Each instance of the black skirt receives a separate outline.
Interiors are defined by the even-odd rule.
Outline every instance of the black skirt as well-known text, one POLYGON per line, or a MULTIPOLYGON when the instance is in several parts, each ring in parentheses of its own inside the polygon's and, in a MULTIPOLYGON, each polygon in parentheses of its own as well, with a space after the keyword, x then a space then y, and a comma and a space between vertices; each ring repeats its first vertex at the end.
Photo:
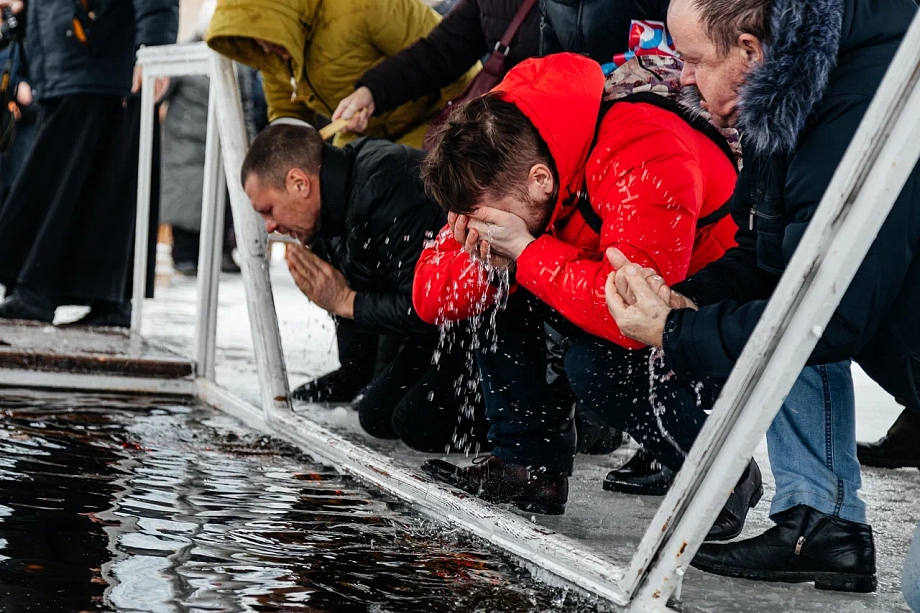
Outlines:
POLYGON ((56 304, 91 304, 101 301, 123 301, 130 297, 132 271, 140 115, 140 101, 116 96, 76 95, 43 101, 43 114, 34 144, 0 214, 0 282, 8 288, 20 285, 44 296, 56 304))

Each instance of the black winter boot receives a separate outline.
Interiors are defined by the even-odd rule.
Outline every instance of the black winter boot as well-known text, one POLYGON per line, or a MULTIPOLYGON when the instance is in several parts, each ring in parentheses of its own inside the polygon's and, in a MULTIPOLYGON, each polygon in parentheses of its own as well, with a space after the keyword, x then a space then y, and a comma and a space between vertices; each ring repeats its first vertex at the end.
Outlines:
POLYGON ((918 442, 920 438, 920 415, 910 409, 905 408, 884 437, 873 443, 857 443, 857 455, 860 462, 864 466, 888 468, 913 467, 920 468, 920 446, 918 442))
POLYGON ((82 318, 67 325, 70 326, 97 326, 129 328, 131 323, 131 301, 117 302, 101 301, 94 304, 91 308, 90 312, 82 318))
POLYGON ((677 473, 659 463, 655 458, 640 449, 626 464, 619 469, 610 471, 603 482, 603 489, 623 493, 652 496, 664 496, 669 489, 677 473))
POLYGON ((575 407, 575 426, 578 438, 577 452, 592 455, 603 455, 611 453, 620 448, 623 442, 623 433, 611 426, 600 416, 577 403, 575 407))
POLYGON ((543 469, 535 469, 506 462, 500 458, 491 455, 477 458, 473 466, 462 468, 440 459, 427 460, 421 467, 425 472, 440 480, 489 502, 498 503, 510 503, 527 512, 557 515, 564 513, 568 492, 568 484, 567 475, 560 473, 550 473, 543 469))
POLYGON ((24 288, 20 287, 15 290, 0 303, 0 318, 7 319, 29 320, 46 323, 52 323, 55 313, 55 308, 49 304, 40 296, 24 288))
POLYGON ((783 582, 815 582, 816 589, 856 592, 874 592, 877 584, 874 542, 870 526, 827 515, 805 505, 799 505, 776 516, 777 525, 759 536, 739 542, 720 545, 703 544, 691 564, 698 569, 718 575, 756 580, 783 582))

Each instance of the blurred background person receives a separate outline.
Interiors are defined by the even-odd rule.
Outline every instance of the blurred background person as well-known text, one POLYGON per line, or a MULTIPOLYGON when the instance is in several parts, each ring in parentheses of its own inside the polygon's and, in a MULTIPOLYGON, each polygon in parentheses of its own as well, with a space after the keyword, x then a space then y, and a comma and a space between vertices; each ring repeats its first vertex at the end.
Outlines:
MULTIPOLYGON (((317 126, 318 118, 331 118, 340 101, 353 92, 353 83, 371 67, 402 50, 430 32, 440 21, 439 15, 420 0, 338 0, 334 3, 315 0, 228 0, 219 4, 206 36, 209 45, 221 54, 260 70, 263 77, 270 121, 283 117, 296 117, 317 126)), ((410 101, 369 120, 365 135, 381 137, 419 148, 429 123, 449 100, 461 92, 477 69, 477 65, 440 90, 410 101)), ((339 133, 335 143, 341 145, 355 137, 339 133)))
MULTIPOLYGON (((162 152, 160 222, 172 226, 172 255, 175 271, 185 275, 197 275, 203 191, 209 90, 209 78, 203 75, 173 77, 163 100, 160 116, 162 123, 162 152)), ((264 99, 257 71, 241 65, 238 69, 243 110, 250 139, 266 124, 264 99)), ((231 211, 227 200, 223 238, 222 272, 239 273, 240 269, 232 257, 236 244, 231 211)), ((216 7, 216 0, 209 0, 201 5, 195 30, 189 42, 201 42, 216 7)))
MULTIPOLYGON (((130 322, 130 267, 133 247, 140 112, 140 98, 130 94, 139 92, 143 75, 135 66, 135 53, 140 46, 173 43, 176 39, 179 0, 142 0, 111 2, 99 7, 86 1, 56 0, 29 0, 25 39, 33 89, 44 110, 34 144, 0 214, 0 281, 8 292, 0 308, 0 317, 51 322, 58 304, 90 305, 91 310, 78 324, 128 326, 130 322)), ((0 0, 0 7, 7 7, 20 16, 27 4, 19 0, 0 0)))
POLYGON ((8 74, 7 88, 3 93, 4 107, 0 112, 8 114, 2 123, 3 136, 0 140, 0 148, 3 152, 0 156, 0 210, 24 162, 35 137, 40 111, 40 107, 34 99, 31 86, 28 81, 28 67, 21 41, 17 40, 0 51, 0 64, 5 79, 8 74))

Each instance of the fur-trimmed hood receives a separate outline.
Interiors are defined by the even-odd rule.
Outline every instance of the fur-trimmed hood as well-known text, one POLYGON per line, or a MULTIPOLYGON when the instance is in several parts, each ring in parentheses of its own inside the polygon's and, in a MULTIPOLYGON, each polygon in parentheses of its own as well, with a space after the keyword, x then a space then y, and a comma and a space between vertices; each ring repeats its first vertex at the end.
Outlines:
POLYGON ((765 62, 751 71, 740 91, 739 128, 744 135, 745 146, 764 154, 785 153, 793 150, 809 114, 825 93, 831 73, 835 67, 840 46, 845 0, 773 0, 770 15, 771 39, 765 47, 765 62))
POLYGON ((880 50, 900 40, 917 9, 916 0, 773 0, 770 15, 771 38, 765 48, 766 62, 751 71, 740 91, 739 128, 743 132, 746 151, 758 154, 790 153, 794 150, 810 115, 820 114, 821 107, 831 98, 857 93, 871 97, 877 86, 877 71, 884 71, 877 58, 886 54, 880 50))

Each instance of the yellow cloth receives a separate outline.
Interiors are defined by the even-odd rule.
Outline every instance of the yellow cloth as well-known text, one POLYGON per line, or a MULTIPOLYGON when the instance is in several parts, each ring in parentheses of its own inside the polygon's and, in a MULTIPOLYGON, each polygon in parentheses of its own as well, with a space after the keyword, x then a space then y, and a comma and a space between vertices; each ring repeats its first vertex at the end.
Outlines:
MULTIPOLYGON (((354 91, 354 84, 368 69, 423 37, 439 22, 440 16, 420 0, 219 0, 205 38, 212 49, 234 60, 258 69, 262 72, 270 121, 282 117, 297 117, 314 124, 316 115, 330 117, 340 101, 354 91), (289 61, 264 51, 255 38, 281 46, 292 56, 289 61), (296 92, 296 100, 292 100, 292 91, 296 92)), ((365 135, 382 137, 420 148, 427 124, 449 100, 459 94, 480 68, 478 63, 464 77, 439 92, 405 104, 381 115, 370 118, 365 135)), ((357 137, 353 135, 340 135, 337 144, 357 137)))

